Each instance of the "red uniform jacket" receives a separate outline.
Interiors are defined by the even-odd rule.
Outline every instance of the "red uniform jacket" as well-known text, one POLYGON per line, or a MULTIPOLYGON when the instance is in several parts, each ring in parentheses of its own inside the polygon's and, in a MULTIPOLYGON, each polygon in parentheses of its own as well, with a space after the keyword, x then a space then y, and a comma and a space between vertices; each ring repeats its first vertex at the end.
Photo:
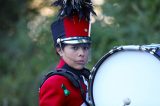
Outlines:
MULTIPOLYGON (((77 88, 73 86, 73 85, 66 77, 58 75, 54 75, 50 77, 43 83, 43 84, 40 89, 39 94, 39 106, 81 106, 83 103, 84 102, 81 95, 80 89, 77 88), (69 95, 65 95, 64 93, 64 89, 62 89, 62 83, 70 93, 69 95)), ((66 69, 66 65, 68 68, 68 65, 65 64, 63 60, 61 60, 58 66, 57 67, 57 68, 61 68, 65 66, 66 69)), ((86 86, 83 82, 83 87, 85 90, 86 92, 86 86)), ((79 70, 75 70, 73 71, 77 71, 79 70)))

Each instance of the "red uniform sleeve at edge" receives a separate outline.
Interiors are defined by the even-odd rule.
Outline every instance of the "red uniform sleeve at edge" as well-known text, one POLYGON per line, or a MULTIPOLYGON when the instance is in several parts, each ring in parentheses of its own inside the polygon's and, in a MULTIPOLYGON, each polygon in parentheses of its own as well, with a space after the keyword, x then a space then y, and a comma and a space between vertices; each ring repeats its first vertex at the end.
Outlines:
POLYGON ((65 98, 63 90, 61 87, 63 83, 64 83, 68 80, 62 76, 56 75, 54 76, 53 76, 47 79, 41 88, 39 94, 39 106, 62 106, 66 105, 64 104, 65 102, 65 98))

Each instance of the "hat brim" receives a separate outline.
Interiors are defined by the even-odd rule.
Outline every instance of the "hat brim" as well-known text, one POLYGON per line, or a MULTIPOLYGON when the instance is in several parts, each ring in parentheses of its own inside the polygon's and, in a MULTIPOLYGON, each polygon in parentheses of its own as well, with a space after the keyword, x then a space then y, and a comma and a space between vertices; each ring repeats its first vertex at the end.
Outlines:
POLYGON ((58 38, 57 41, 58 45, 59 43, 70 44, 78 44, 87 43, 91 43, 91 38, 89 37, 70 37, 68 38, 58 38))

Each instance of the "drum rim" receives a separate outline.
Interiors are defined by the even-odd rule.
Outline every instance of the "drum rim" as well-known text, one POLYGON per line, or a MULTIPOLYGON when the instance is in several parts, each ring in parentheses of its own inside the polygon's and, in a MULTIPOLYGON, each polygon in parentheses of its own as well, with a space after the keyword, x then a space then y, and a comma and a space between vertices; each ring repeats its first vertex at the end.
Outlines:
POLYGON ((95 103, 93 95, 93 85, 96 74, 98 70, 101 65, 107 58, 116 53, 122 51, 126 50, 129 51, 139 51, 146 52, 154 56, 160 60, 160 55, 159 55, 155 52, 160 51, 160 47, 153 48, 149 48, 147 44, 147 46, 133 45, 129 45, 127 46, 121 46, 115 47, 109 51, 109 52, 102 56, 102 58, 100 58, 93 68, 92 67, 90 78, 89 88, 91 88, 89 94, 89 98, 90 104, 93 104, 91 105, 95 106, 95 103))

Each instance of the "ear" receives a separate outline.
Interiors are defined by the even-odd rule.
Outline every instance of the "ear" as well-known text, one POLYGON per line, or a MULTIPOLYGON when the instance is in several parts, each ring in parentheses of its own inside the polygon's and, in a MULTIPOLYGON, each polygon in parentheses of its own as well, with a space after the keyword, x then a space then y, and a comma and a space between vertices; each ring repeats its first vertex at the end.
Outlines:
POLYGON ((61 48, 56 48, 56 50, 60 57, 61 56, 62 58, 63 52, 61 48))

